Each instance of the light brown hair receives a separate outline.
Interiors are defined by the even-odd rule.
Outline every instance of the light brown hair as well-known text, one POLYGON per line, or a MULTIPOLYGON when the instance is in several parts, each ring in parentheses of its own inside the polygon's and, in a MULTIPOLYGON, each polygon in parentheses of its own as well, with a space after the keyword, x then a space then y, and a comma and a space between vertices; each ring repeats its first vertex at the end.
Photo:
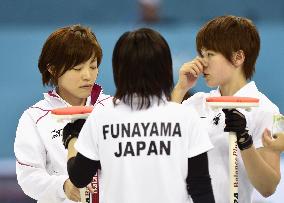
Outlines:
POLYGON ((260 39, 259 34, 256 27, 252 22, 252 21, 246 18, 228 15, 229 16, 223 16, 217 17, 211 20, 204 25, 199 31, 196 38, 196 47, 199 54, 201 55, 201 51, 203 48, 221 53, 226 59, 232 62, 232 54, 240 50, 244 51, 245 58, 243 67, 243 71, 246 79, 251 79, 255 71, 255 64, 259 53, 260 47, 260 39))
POLYGON ((80 64, 88 60, 93 56, 97 59, 98 67, 101 62, 102 56, 102 50, 100 46, 94 33, 89 28, 79 25, 74 25, 65 27, 58 29, 51 34, 46 41, 43 46, 41 54, 38 63, 38 67, 42 75, 42 82, 44 86, 46 85, 57 86, 58 78, 62 75, 67 71, 80 64))

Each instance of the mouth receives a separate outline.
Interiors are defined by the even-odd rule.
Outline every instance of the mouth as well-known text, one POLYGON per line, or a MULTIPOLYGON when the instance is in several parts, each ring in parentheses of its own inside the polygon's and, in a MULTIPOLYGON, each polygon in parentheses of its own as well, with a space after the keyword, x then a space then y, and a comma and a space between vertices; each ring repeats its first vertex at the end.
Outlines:
POLYGON ((80 88, 89 89, 93 87, 93 85, 89 84, 84 85, 80 86, 80 88))
POLYGON ((203 77, 205 78, 209 76, 209 74, 205 73, 203 73, 203 77))

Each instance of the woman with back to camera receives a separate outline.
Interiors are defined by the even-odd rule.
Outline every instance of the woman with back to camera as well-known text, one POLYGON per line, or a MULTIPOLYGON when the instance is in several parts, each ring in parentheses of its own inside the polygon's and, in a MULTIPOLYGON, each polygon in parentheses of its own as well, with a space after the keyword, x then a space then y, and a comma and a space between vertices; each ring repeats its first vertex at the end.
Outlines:
POLYGON ((190 202, 190 196, 195 203, 212 203, 214 200, 208 168, 207 153, 212 147, 206 132, 200 125, 200 119, 195 110, 170 101, 170 96, 173 86, 172 60, 169 47, 165 39, 156 31, 146 28, 142 28, 134 31, 126 32, 120 37, 115 46, 112 59, 114 80, 116 87, 113 103, 103 106, 95 106, 93 111, 86 121, 79 135, 75 132, 80 131, 80 126, 73 125, 73 129, 68 128, 63 138, 64 143, 68 150, 68 170, 71 181, 76 187, 84 187, 89 183, 97 168, 101 165, 102 175, 102 182, 104 190, 104 202, 113 203, 121 202, 126 203, 155 203, 159 202, 168 203, 185 203, 190 202))

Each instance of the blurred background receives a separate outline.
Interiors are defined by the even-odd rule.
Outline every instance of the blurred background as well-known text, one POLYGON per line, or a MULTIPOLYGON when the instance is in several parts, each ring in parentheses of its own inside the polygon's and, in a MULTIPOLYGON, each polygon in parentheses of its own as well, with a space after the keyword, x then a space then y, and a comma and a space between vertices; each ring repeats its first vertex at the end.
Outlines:
MULTIPOLYGON (((24 110, 42 98, 42 93, 50 88, 42 88, 40 73, 37 68, 37 62, 43 44, 48 36, 57 28, 72 24, 81 24, 89 27, 95 32, 103 50, 103 58, 97 82, 102 85, 106 94, 112 95, 114 91, 111 64, 111 56, 114 45, 119 36, 125 31, 143 27, 150 27, 159 31, 167 40, 171 48, 174 65, 175 81, 177 81, 178 68, 185 62, 196 56, 195 45, 195 36, 202 24, 216 16, 229 14, 243 16, 252 19, 257 26, 261 37, 261 49, 254 78, 260 90, 270 98, 283 112, 284 106, 284 41, 284 1, 280 0, 269 1, 265 0, 236 1, 220 0, 213 1, 209 0, 131 0, 51 0, 47 1, 39 0, 0 0, 0 50, 1 72, 2 76, 0 80, 1 100, 0 113, 1 117, 0 128, 0 203, 21 203, 36 202, 24 195, 17 183, 15 173, 15 159, 13 151, 13 144, 18 120, 24 110)), ((283 202, 284 196, 282 192, 284 188, 284 180, 282 180, 280 186, 272 197, 265 199, 256 194, 254 203, 278 203, 283 202)), ((209 91, 201 79, 193 91, 209 91)), ((282 175, 284 173, 282 165, 282 175)))

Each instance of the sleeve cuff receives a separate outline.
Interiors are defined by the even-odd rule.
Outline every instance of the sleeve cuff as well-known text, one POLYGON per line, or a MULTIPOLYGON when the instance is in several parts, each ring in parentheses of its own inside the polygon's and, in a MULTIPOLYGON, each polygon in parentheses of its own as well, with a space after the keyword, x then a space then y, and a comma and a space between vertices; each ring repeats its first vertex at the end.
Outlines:
POLYGON ((210 143, 206 146, 201 147, 203 148, 197 147, 195 148, 190 151, 188 158, 191 158, 196 156, 205 152, 207 152, 215 147, 210 143))
POLYGON ((82 148, 79 142, 78 144, 78 140, 77 140, 74 145, 74 147, 77 151, 79 153, 89 159, 94 160, 100 160, 95 156, 89 156, 89 154, 85 149, 83 146, 82 148))

